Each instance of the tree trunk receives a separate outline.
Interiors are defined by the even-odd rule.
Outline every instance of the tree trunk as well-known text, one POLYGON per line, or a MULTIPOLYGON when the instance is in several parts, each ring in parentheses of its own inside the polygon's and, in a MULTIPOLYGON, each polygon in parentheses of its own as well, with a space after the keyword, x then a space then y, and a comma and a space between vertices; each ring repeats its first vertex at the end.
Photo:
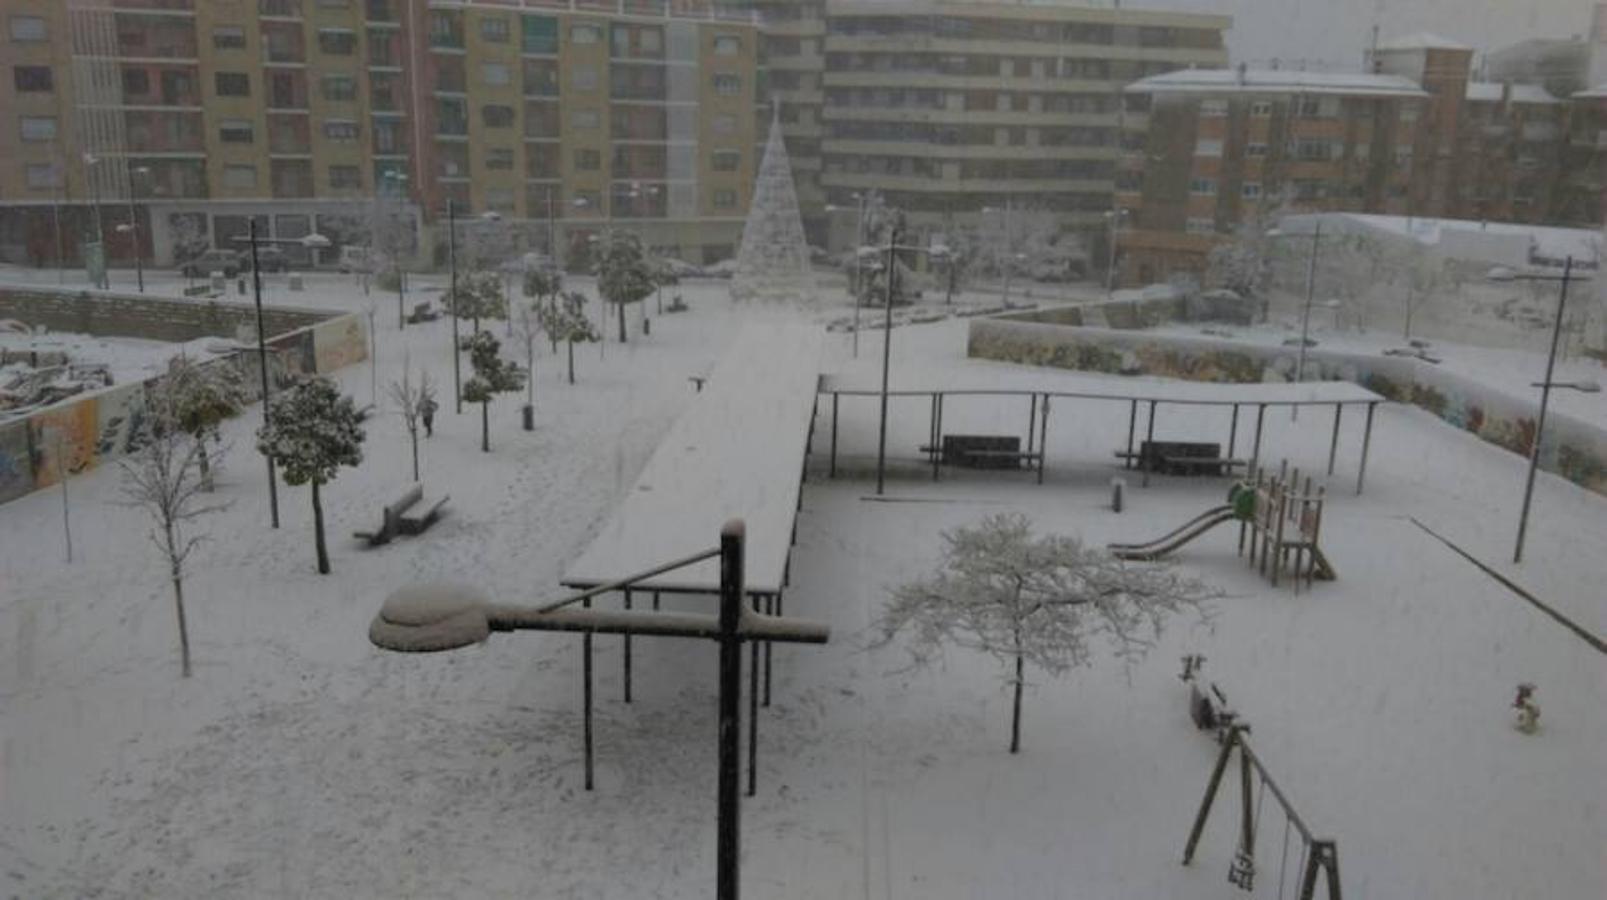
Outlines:
POLYGON ((174 590, 181 655, 181 677, 190 677, 192 671, 185 610, 183 596, 181 565, 177 558, 178 554, 171 524, 165 528, 166 544, 169 557, 171 578, 174 590))
POLYGON ((1018 641, 1015 662, 1015 678, 1013 696, 1012 732, 1010 751, 1013 754, 1019 753, 1020 746, 1022 698, 1024 678, 1024 661, 1020 651, 1018 641))
MULTIPOLYGON (((556 318, 557 293, 555 291, 551 296, 548 302, 550 321, 556 318)), ((551 351, 556 356, 557 350, 558 338, 556 332, 550 330, 548 334, 551 344, 551 351)))
POLYGON ((618 317, 619 339, 622 344, 627 342, 625 307, 625 303, 616 304, 618 312, 618 317))
POLYGON ((575 384, 574 355, 574 343, 572 339, 568 343, 568 383, 572 385, 575 384))
POLYGON ((1410 342, 1413 310, 1414 309, 1412 292, 1410 290, 1407 295, 1405 324, 1404 329, 1404 339, 1410 342))
POLYGON ((213 480, 211 475, 209 459, 205 446, 205 431, 196 436, 199 451, 198 460, 201 485, 203 490, 209 492, 213 491, 213 480))
POLYGON ((415 482, 419 481, 418 442, 417 428, 414 427, 409 430, 412 449, 412 457, 413 479, 415 482))
POLYGON ((329 574, 331 570, 326 546, 323 513, 321 506, 320 491, 320 482, 315 478, 311 483, 311 496, 314 515, 318 574, 329 574))
POLYGON ((489 439, 489 400, 482 402, 482 452, 490 452, 489 439))

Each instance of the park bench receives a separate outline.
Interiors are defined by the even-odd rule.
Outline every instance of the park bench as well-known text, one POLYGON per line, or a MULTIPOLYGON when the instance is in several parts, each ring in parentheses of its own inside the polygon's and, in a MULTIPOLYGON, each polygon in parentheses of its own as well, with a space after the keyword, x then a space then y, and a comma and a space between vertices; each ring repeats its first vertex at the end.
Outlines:
POLYGON ((1136 461, 1140 469, 1174 475, 1231 475, 1237 469, 1248 466, 1249 460, 1222 457, 1220 444, 1206 442, 1144 441, 1138 452, 1117 450, 1114 455, 1119 459, 1136 461))
POLYGON ((381 525, 378 530, 371 532, 354 532, 354 537, 368 542, 371 547, 388 543, 398 535, 418 535, 438 520, 448 497, 444 496, 437 500, 425 501, 421 484, 414 484, 395 501, 383 508, 381 525))
POLYGON ((920 452, 939 455, 940 462, 945 465, 979 469, 1016 469, 1040 459, 1041 453, 1020 450, 1020 438, 1010 435, 972 435, 952 434, 943 436, 941 448, 926 444, 919 448, 920 452))

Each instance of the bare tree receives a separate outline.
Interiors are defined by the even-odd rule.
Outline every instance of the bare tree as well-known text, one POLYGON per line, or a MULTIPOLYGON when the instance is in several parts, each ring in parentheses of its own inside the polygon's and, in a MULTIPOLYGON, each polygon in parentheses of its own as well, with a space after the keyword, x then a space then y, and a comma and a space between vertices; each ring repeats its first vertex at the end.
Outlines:
POLYGON ((434 388, 427 371, 422 373, 419 381, 415 384, 411 378, 410 364, 404 360, 404 372, 401 380, 391 382, 388 386, 388 393, 401 415, 411 443, 413 481, 419 481, 420 475, 418 450, 420 421, 425 403, 434 398, 434 388))
POLYGON ((879 622, 882 646, 904 631, 911 632, 910 652, 915 666, 931 664, 948 644, 987 653, 1005 666, 1013 694, 1010 752, 1019 752, 1021 709, 1026 667, 1029 663, 1053 676, 1090 662, 1090 640, 1103 634, 1118 657, 1128 664, 1142 657, 1159 636, 1165 619, 1187 607, 1206 615, 1202 602, 1219 594, 1214 589, 1153 566, 1131 567, 1100 549, 1087 548, 1075 537, 1052 535, 1034 538, 1029 520, 1017 512, 987 516, 978 525, 945 532, 944 561, 935 575, 897 587, 879 622))
POLYGON ((122 476, 123 505, 145 509, 155 523, 149 537, 165 556, 174 596, 181 654, 181 672, 185 678, 192 674, 184 595, 185 564, 193 550, 206 538, 204 534, 188 534, 190 524, 200 517, 227 508, 228 503, 202 501, 207 466, 219 462, 226 449, 216 443, 208 445, 202 436, 182 427, 183 406, 182 387, 171 380, 158 380, 147 390, 145 410, 130 430, 131 453, 118 461, 122 476))

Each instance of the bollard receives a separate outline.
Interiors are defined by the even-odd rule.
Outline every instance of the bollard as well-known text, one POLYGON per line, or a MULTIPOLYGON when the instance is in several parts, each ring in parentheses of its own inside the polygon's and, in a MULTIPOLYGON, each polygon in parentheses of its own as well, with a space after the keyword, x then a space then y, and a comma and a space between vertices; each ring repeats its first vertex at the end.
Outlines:
POLYGON ((1119 513, 1123 512, 1125 488, 1126 484, 1124 479, 1120 477, 1113 477, 1111 481, 1111 489, 1112 493, 1111 506, 1113 512, 1119 513))
POLYGON ((240 277, 237 281, 237 291, 240 296, 245 296, 247 292, 246 280, 240 277))
POLYGON ((533 405, 527 404, 522 407, 522 422, 524 431, 534 431, 534 409, 533 405))

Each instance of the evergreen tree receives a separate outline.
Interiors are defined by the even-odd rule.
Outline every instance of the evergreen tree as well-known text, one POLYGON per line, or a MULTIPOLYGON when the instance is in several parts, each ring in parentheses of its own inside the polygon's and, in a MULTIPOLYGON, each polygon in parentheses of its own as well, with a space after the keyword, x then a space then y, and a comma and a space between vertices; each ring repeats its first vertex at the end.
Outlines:
POLYGON ((603 236, 600 242, 597 270, 598 289, 604 300, 615 305, 618 311, 619 341, 623 343, 627 341, 626 330, 625 305, 642 301, 656 290, 656 267, 646 257, 636 234, 610 229, 603 236))
MULTIPOLYGON (((227 361, 221 360, 205 364, 197 364, 183 356, 171 361, 166 380, 170 395, 163 401, 172 405, 172 423, 204 446, 208 438, 217 439, 221 422, 239 414, 247 399, 240 371, 227 361)), ((213 490, 212 465, 215 455, 202 452, 197 457, 201 489, 207 491, 213 490)))
POLYGON ((508 304, 501 276, 495 271, 480 270, 458 274, 456 292, 449 290, 443 294, 442 301, 449 314, 455 313, 459 318, 469 318, 472 322, 474 332, 478 332, 481 318, 502 319, 508 316, 508 304))
POLYGON ((463 400, 482 404, 482 450, 489 453, 489 404, 497 393, 516 391, 524 386, 524 374, 517 365, 502 359, 499 354, 501 345, 494 336, 485 332, 478 332, 462 341, 462 349, 468 353, 474 374, 463 386, 463 400))
POLYGON ((351 398, 341 395, 332 380, 319 377, 306 381, 289 391, 275 396, 268 412, 268 421, 258 432, 258 450, 275 461, 288 485, 310 484, 314 518, 318 570, 321 575, 330 572, 319 488, 334 478, 342 466, 355 466, 362 461, 361 445, 365 437, 360 418, 351 398))
POLYGON ((549 307, 538 307, 537 312, 542 329, 556 342, 561 340, 567 343, 568 363, 568 383, 575 384, 574 355, 574 343, 598 341, 600 337, 585 314, 585 297, 577 292, 572 292, 564 295, 549 307))

